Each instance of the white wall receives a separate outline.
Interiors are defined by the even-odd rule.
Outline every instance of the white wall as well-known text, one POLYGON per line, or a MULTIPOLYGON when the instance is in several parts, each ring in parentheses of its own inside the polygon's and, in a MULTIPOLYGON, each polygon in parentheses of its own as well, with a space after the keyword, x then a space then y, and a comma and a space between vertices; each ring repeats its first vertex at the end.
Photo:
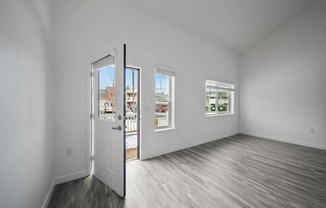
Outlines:
POLYGON ((320 1, 314 5, 259 44, 240 57, 240 126, 241 132, 264 137, 315 147, 326 149, 326 76, 326 1, 320 1), (309 133, 309 128, 314 128, 316 133, 309 133))
POLYGON ((41 207, 46 203, 46 199, 54 184, 53 130, 53 109, 51 104, 53 93, 51 86, 51 66, 49 48, 51 22, 49 6, 47 1, 5 0, 0 0, 0 7, 0 120, 0 207, 12 208, 23 207, 41 207))
POLYGON ((99 0, 68 1, 67 0, 55 1, 55 24, 56 38, 55 42, 56 58, 56 77, 55 116, 56 131, 55 166, 57 181, 61 182, 87 174, 87 155, 86 151, 87 143, 87 100, 88 58, 98 54, 103 54, 113 46, 123 43, 127 43, 127 63, 141 67, 142 125, 142 158, 147 158, 210 140, 233 134, 238 132, 238 111, 236 106, 235 115, 205 118, 205 79, 213 79, 230 82, 237 84, 238 68, 238 58, 228 51, 184 32, 156 18, 119 1, 99 0), (154 133, 154 69, 157 64, 174 68, 176 73, 176 130, 154 133), (73 156, 65 156, 65 147, 72 147, 73 156))

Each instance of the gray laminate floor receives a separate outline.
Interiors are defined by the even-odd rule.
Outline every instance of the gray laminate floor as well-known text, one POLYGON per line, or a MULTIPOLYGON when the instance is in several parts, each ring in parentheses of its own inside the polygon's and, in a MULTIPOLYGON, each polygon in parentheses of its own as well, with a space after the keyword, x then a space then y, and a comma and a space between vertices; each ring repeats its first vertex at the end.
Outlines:
POLYGON ((125 207, 138 208, 174 207, 178 208, 185 207, 194 207, 198 208, 205 207, 287 207, 326 207, 326 151, 242 135, 238 135, 168 154, 145 161, 136 161, 127 164, 127 195, 125 199, 120 198, 94 177, 88 177, 56 186, 48 207, 90 207, 94 208, 101 207, 125 207))

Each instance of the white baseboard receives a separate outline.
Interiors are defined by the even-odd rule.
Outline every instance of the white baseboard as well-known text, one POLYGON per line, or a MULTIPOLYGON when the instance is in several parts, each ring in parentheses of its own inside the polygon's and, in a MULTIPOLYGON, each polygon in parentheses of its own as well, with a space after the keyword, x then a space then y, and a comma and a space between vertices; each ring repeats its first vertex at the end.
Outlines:
POLYGON ((216 136, 217 137, 207 138, 202 140, 196 141, 189 143, 184 144, 176 147, 170 148, 157 152, 146 155, 142 155, 142 156, 141 160, 145 160, 148 159, 162 155, 180 150, 188 148, 202 144, 217 140, 228 137, 233 136, 238 134, 238 132, 233 132, 222 135, 216 136))
POLYGON ((59 184, 74 180, 90 175, 89 171, 85 170, 81 171, 80 171, 73 173, 69 174, 56 178, 55 182, 57 183, 55 184, 59 184))
POLYGON ((49 190, 43 203, 43 204, 42 208, 47 208, 53 192, 56 184, 55 181, 56 180, 54 180, 49 190))
POLYGON ((298 141, 293 140, 289 139, 283 138, 267 135, 257 133, 241 131, 240 134, 243 134, 251 136, 260 137, 266 139, 268 139, 282 142, 294 144, 302 146, 315 148, 319 149, 326 150, 326 145, 323 145, 311 143, 298 141))

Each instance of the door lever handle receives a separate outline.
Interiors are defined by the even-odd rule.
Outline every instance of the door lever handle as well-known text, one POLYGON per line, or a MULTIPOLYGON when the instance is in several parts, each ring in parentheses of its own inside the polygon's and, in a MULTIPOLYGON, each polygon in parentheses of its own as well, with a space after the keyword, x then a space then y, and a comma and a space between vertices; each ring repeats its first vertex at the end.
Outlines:
POLYGON ((122 129, 123 128, 119 125, 118 127, 112 127, 112 129, 121 131, 122 129))

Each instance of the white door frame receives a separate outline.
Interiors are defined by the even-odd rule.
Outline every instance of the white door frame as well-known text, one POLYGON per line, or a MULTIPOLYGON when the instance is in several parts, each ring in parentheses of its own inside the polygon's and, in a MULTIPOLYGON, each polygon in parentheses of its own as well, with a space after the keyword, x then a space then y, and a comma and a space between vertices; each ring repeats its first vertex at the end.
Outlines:
POLYGON ((137 125, 138 130, 137 134, 138 152, 137 151, 138 156, 138 160, 142 160, 141 153, 142 145, 141 136, 142 130, 141 132, 142 119, 142 115, 141 117, 142 111, 142 98, 141 100, 142 92, 141 84, 142 74, 142 67, 141 67, 137 64, 126 64, 126 68, 133 68, 138 70, 138 91, 138 116, 137 114, 138 118, 138 127, 137 125))

